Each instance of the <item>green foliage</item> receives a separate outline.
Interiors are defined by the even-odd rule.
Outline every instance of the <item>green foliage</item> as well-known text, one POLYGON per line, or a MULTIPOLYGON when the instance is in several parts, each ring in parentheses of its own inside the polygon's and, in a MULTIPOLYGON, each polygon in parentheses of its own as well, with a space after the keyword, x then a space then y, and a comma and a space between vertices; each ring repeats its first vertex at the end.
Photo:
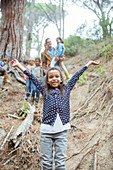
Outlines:
POLYGON ((82 39, 81 37, 73 35, 71 35, 66 39, 64 41, 64 45, 66 49, 65 52, 66 57, 71 57, 79 54, 81 50, 83 53, 83 48, 85 48, 87 50, 89 46, 90 48, 92 44, 93 46, 96 42, 90 39, 82 39))
POLYGON ((24 100, 18 104, 22 104, 22 107, 21 107, 18 115, 22 117, 26 117, 27 113, 27 110, 29 110, 28 106, 25 105, 27 104, 26 100, 24 100))
POLYGON ((106 57, 106 61, 110 60, 111 57, 113 57, 113 46, 111 46, 110 44, 106 46, 102 46, 100 50, 99 51, 99 56, 105 56, 106 57))
POLYGON ((91 68, 89 68, 90 73, 93 69, 91 68))
POLYGON ((83 84, 87 84, 87 73, 85 72, 80 76, 79 80, 79 84, 82 85, 83 84))
POLYGON ((106 70, 101 67, 99 67, 98 70, 98 72, 105 72, 106 70))
POLYGON ((84 40, 77 36, 71 35, 70 37, 64 40, 64 44, 66 49, 65 51, 65 55, 69 57, 70 55, 71 57, 74 56, 78 54, 79 47, 83 45, 84 40))

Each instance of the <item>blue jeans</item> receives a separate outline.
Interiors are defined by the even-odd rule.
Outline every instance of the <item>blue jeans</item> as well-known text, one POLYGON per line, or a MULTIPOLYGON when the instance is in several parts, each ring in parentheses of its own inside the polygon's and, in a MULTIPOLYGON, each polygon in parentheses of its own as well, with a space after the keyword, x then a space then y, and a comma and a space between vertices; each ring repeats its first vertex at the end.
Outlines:
POLYGON ((53 143, 55 143, 55 153, 54 157, 55 163, 55 170, 66 170, 65 164, 67 151, 67 130, 65 130, 65 131, 53 134, 41 133, 40 138, 41 153, 42 157, 42 170, 52 170, 53 166, 53 143))
POLYGON ((40 94, 39 90, 38 90, 34 84, 33 83, 31 84, 32 90, 32 97, 34 98, 35 97, 35 93, 36 93, 36 97, 39 98, 40 94))
POLYGON ((28 99, 30 97, 31 91, 31 82, 29 78, 27 78, 26 81, 26 87, 25 89, 26 97, 24 98, 28 99))

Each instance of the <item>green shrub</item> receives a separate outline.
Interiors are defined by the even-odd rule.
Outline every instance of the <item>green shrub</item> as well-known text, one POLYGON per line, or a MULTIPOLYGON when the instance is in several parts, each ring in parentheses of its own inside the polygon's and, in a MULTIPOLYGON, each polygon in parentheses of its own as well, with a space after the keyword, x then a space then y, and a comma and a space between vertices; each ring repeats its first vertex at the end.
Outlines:
POLYGON ((27 110, 29 110, 28 106, 25 105, 27 104, 26 100, 24 100, 18 104, 22 104, 22 108, 21 106, 19 113, 17 114, 22 117, 26 117, 27 115, 27 110))
POLYGON ((106 57, 106 61, 110 60, 111 57, 113 57, 113 46, 111 46, 110 44, 106 46, 102 46, 100 50, 99 51, 99 56, 105 56, 106 57))
POLYGON ((98 68, 98 72, 105 72, 106 70, 100 67, 98 68))
POLYGON ((71 57, 77 55, 80 47, 83 45, 84 41, 84 40, 77 36, 75 36, 71 35, 71 36, 64 40, 64 45, 66 49, 65 51, 65 55, 69 57, 70 55, 71 57))
POLYGON ((80 76, 79 80, 79 84, 82 85, 83 84, 87 84, 87 73, 85 72, 80 76))
POLYGON ((83 39, 80 37, 75 35, 71 35, 66 39, 64 41, 64 45, 66 49, 65 52, 65 54, 68 58, 70 56, 71 57, 76 55, 80 53, 81 50, 83 53, 83 48, 86 48, 86 50, 89 46, 89 48, 93 46, 92 45, 96 44, 95 43, 93 40, 89 39, 83 39))

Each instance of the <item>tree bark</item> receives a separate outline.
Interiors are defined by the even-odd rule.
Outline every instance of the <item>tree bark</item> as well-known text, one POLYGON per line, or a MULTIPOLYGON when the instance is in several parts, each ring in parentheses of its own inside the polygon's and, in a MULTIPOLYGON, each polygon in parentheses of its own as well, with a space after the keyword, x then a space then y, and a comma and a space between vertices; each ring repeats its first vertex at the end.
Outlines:
POLYGON ((24 17, 25 8, 27 1, 28 0, 17 0, 19 1, 11 0, 6 0, 8 1, 1 0, 1 4, 2 20, 1 28, 0 45, 0 59, 7 58, 10 60, 11 60, 14 58, 19 59, 17 60, 22 60, 22 49, 23 35, 24 17))
POLYGON ((27 32, 28 32, 27 36, 26 45, 26 57, 29 58, 30 58, 30 54, 32 41, 32 30, 34 22, 34 16, 35 8, 34 10, 35 6, 35 0, 32 0, 30 7, 29 15, 28 28, 27 32))
POLYGON ((62 32, 62 37, 64 40, 64 20, 65 16, 63 15, 65 15, 64 10, 64 0, 62 0, 62 21, 63 19, 62 27, 63 25, 62 32))

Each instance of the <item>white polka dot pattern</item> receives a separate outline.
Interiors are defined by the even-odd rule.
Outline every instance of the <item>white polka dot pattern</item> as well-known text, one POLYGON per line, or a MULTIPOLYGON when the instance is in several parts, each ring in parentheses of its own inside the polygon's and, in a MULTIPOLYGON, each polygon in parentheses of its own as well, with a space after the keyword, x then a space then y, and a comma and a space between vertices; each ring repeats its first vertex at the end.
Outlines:
POLYGON ((75 73, 65 86, 64 89, 64 96, 61 94, 59 89, 57 88, 51 91, 50 95, 49 95, 45 97, 44 95, 45 87, 43 83, 35 77, 32 73, 27 70, 24 71, 24 74, 26 74, 38 89, 42 94, 44 98, 43 112, 43 116, 42 123, 51 125, 53 126, 57 116, 57 112, 59 115, 61 120, 63 125, 64 125, 69 122, 70 118, 70 93, 72 89, 76 83, 79 78, 87 68, 85 65, 84 67, 80 69, 80 70, 75 73))

